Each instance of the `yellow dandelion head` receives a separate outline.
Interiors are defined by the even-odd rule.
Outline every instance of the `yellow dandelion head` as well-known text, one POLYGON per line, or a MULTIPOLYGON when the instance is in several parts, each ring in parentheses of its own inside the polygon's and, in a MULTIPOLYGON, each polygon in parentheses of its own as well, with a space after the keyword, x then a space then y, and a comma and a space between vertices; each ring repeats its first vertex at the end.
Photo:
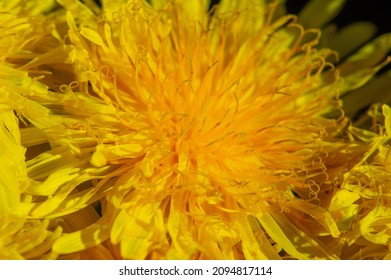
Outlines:
MULTIPOLYGON (((321 188, 328 176, 322 159, 333 146, 324 144, 331 135, 338 133, 339 121, 327 119, 321 116, 337 108, 338 79, 328 58, 334 55, 332 51, 314 49, 320 35, 314 30, 305 31, 292 16, 274 17, 277 3, 246 2, 226 1, 209 11, 207 0, 185 4, 180 1, 131 1, 123 6, 104 2, 100 17, 78 2, 64 1, 63 5, 68 9, 69 40, 74 47, 70 54, 79 81, 62 88, 63 92, 55 101, 68 117, 55 119, 59 126, 42 128, 46 133, 56 135, 52 143, 68 146, 78 157, 74 164, 91 165, 91 170, 101 170, 106 178, 86 188, 95 200, 106 195, 103 222, 113 224, 110 233, 102 233, 103 238, 119 244, 123 258, 279 258, 277 250, 261 244, 269 243, 268 235, 296 257, 333 257, 329 250, 316 243, 304 253, 298 250, 281 227, 281 223, 288 222, 294 235, 300 236, 299 230, 285 215, 292 207, 305 224, 308 208, 316 208, 319 214, 313 217, 324 234, 338 237, 338 230, 324 209, 310 202, 331 187, 321 188), (283 232, 276 237, 276 229, 283 232)), ((56 242, 55 250, 69 253, 84 248, 83 244, 67 247, 78 236, 70 235, 56 242)), ((64 196, 66 211, 75 211, 69 197, 64 196)))
MULTIPOLYGON (((372 230, 388 213, 385 206, 376 214, 374 201, 358 205, 357 201, 364 198, 359 177, 348 177, 355 172, 364 172, 362 166, 378 149, 386 149, 385 142, 373 144, 376 135, 351 128, 341 112, 340 95, 365 84, 381 67, 370 64, 369 70, 358 73, 351 69, 363 56, 349 59, 336 70, 332 62, 339 56, 330 49, 319 47, 320 31, 303 27, 311 24, 304 10, 301 22, 294 16, 283 14, 279 1, 222 1, 212 8, 207 0, 198 1, 160 0, 102 1, 102 8, 90 1, 60 0, 61 9, 48 15, 53 28, 46 28, 28 42, 28 56, 7 57, 7 63, 21 66, 17 73, 24 86, 15 91, 8 90, 16 84, 7 85, 6 109, 14 109, 24 122, 20 127, 20 143, 27 149, 24 175, 29 183, 19 193, 28 194, 24 214, 52 230, 60 225, 64 233, 56 235, 51 254, 63 258, 188 259, 336 259, 342 256, 353 256, 358 247, 350 246, 360 238, 367 240, 370 246, 385 246, 389 234, 378 236, 372 230), (39 48, 39 40, 49 43, 39 48), (359 215, 367 217, 355 222, 359 215)), ((343 1, 331 1, 333 5, 314 27, 324 24, 341 6, 343 1)), ((384 152, 380 161, 388 161, 388 152, 384 152)))

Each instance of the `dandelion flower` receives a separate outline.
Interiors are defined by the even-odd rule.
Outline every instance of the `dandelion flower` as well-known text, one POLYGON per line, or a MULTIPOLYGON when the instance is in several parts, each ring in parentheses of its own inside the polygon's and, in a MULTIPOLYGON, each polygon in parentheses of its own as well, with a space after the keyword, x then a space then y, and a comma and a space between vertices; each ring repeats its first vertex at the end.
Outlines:
MULTIPOLYGON (((48 220, 61 226, 64 232, 54 241, 52 252, 61 258, 188 259, 336 259, 353 256, 360 247, 359 237, 364 236, 368 250, 388 244, 387 234, 376 235, 373 230, 388 212, 374 213, 374 207, 365 209, 366 218, 354 223, 360 204, 361 190, 348 188, 349 174, 356 174, 355 168, 368 159, 369 151, 382 148, 373 144, 377 136, 365 131, 363 139, 357 139, 348 132, 349 124, 341 112, 340 94, 355 87, 348 83, 354 79, 343 79, 332 63, 338 54, 328 48, 316 48, 321 33, 315 29, 305 29, 294 15, 285 15, 277 1, 223 1, 209 10, 209 1, 165 1, 161 0, 103 1, 100 8, 91 1, 61 0, 60 4, 64 7, 68 33, 47 52, 38 53, 21 68, 30 71, 49 71, 47 77, 36 85, 47 85, 34 93, 16 92, 15 97, 4 102, 29 123, 20 129, 22 143, 36 153, 26 161, 26 177, 36 182, 27 186, 25 192, 33 194, 25 213, 32 219, 48 220), (352 205, 341 203, 338 199, 347 196, 352 205), (336 251, 334 244, 344 244, 336 251)), ((387 256, 383 251, 377 255, 365 254, 377 258, 387 256)), ((62 31, 51 35, 57 39, 62 31)))
MULTIPOLYGON (((316 32, 305 32, 290 15, 273 20, 273 5, 222 1, 211 17, 207 1, 188 4, 177 2, 152 2, 135 1, 119 7, 103 2, 106 13, 99 19, 78 2, 63 3, 68 10, 69 39, 74 46, 73 57, 79 82, 77 90, 69 89, 57 99, 68 116, 58 122, 64 128, 54 127, 59 139, 81 156, 74 164, 91 164, 91 168, 109 168, 103 180, 86 190, 105 193, 106 199, 102 222, 112 224, 105 232, 98 226, 101 237, 90 240, 92 244, 108 239, 114 244, 120 244, 120 254, 125 258, 281 258, 269 242, 269 237, 291 255, 298 258, 335 258, 332 252, 311 233, 305 234, 289 219, 292 212, 306 223, 308 213, 317 212, 312 222, 319 232, 337 237, 339 233, 334 221, 324 208, 308 201, 327 191, 327 176, 322 158, 334 146, 326 144, 328 135, 337 134, 340 126, 339 121, 325 119, 321 115, 336 107, 338 82, 323 83, 322 74, 329 67, 326 57, 334 55, 330 50, 318 51, 312 48, 317 38, 316 32), (59 132, 66 128, 66 135, 59 132)), ((76 240, 93 231, 93 227, 62 237, 53 248, 60 254, 83 249, 86 244, 76 240)))

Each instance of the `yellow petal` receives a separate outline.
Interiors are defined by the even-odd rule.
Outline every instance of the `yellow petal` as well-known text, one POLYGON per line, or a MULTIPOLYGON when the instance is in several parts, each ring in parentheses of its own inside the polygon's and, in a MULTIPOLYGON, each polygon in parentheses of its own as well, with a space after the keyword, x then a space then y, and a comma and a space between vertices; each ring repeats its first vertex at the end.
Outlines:
POLYGON ((320 224, 335 238, 339 237, 340 233, 336 224, 333 218, 329 212, 323 208, 302 200, 292 200, 286 203, 287 207, 291 207, 307 214, 313 218, 314 218, 314 220, 320 224))
POLYGON ((247 219, 236 219, 233 223, 235 228, 240 236, 242 240, 242 246, 244 255, 246 259, 262 260, 263 259, 276 260, 281 259, 276 250, 272 246, 268 240, 266 235, 260 227, 258 221, 254 217, 250 217, 247 219))
POLYGON ((92 247, 101 243, 109 238, 110 230, 106 220, 103 218, 96 223, 82 230, 74 232, 69 234, 65 234, 54 242, 53 247, 53 251, 59 254, 67 254, 81 251, 92 247))
POLYGON ((29 147, 45 143, 49 142, 48 141, 47 136, 39 129, 35 127, 31 127, 27 128, 22 128, 21 131, 21 142, 25 147, 29 147))
POLYGON ((48 196, 52 195, 56 191, 57 191, 59 187, 68 182, 76 178, 81 174, 79 174, 80 168, 64 168, 50 174, 48 178, 41 184, 31 184, 26 191, 26 193, 43 196, 48 196))
POLYGON ((0 158, 0 217, 9 213, 17 213, 21 214, 20 203, 19 205, 21 191, 20 187, 23 181, 27 180, 26 168, 24 159, 25 149, 24 147, 20 145, 20 135, 17 118, 12 111, 0 112, 0 145, 1 149, 0 158))
POLYGON ((357 201, 360 197, 358 194, 347 190, 341 189, 334 194, 331 202, 329 208, 330 211, 333 211, 341 209, 346 207, 352 204, 357 201))
POLYGON ((153 243, 153 237, 156 233, 150 228, 153 224, 153 219, 156 213, 158 207, 158 203, 151 203, 136 207, 135 207, 130 210, 127 209, 121 210, 114 223, 110 234, 111 240, 115 245, 120 242, 121 254, 124 258, 139 259, 143 259, 147 256, 151 246, 153 243))
POLYGON ((360 222, 360 229, 364 237, 368 240, 374 243, 378 244, 389 245, 391 241, 391 209, 387 207, 387 208, 382 206, 378 206, 366 215, 360 222))
POLYGON ((98 167, 104 166, 108 162, 114 162, 119 159, 130 158, 134 158, 143 154, 143 147, 139 144, 125 144, 121 145, 115 145, 111 146, 107 145, 98 145, 92 157, 91 162, 94 165, 98 167))
POLYGON ((385 118, 385 125, 387 136, 391 136, 391 109, 388 105, 384 104, 382 108, 383 110, 383 114, 385 118))
MULTIPOLYGON (((181 207, 185 199, 183 193, 179 193, 176 195, 174 195, 170 202, 170 211, 168 219, 166 224, 167 232, 172 240, 172 243, 167 253, 167 257, 170 259, 189 259, 195 252, 200 251, 204 248, 194 240, 193 235, 193 226, 190 221, 189 216, 185 213, 181 211, 181 207)), ((208 255, 215 255, 216 248, 210 248, 214 251, 208 255)), ((199 230, 199 235, 202 235, 202 229, 199 230)))
POLYGON ((80 33, 83 36, 87 39, 95 44, 105 48, 107 48, 106 44, 103 41, 102 37, 97 32, 92 29, 88 28, 81 28, 80 33))
POLYGON ((263 214, 256 215, 262 226, 271 238, 284 249, 287 253, 296 258, 302 260, 315 258, 322 259, 337 259, 337 257, 324 245, 315 240, 299 229, 289 221, 290 220, 282 215, 284 214, 276 213, 261 213, 263 214))

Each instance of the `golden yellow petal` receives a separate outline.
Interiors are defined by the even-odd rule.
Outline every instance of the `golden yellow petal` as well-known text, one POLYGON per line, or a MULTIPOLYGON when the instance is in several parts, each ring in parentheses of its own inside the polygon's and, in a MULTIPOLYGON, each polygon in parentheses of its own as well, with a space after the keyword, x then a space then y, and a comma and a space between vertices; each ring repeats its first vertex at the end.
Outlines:
POLYGON ((270 237, 274 240, 288 253, 295 258, 304 260, 307 259, 339 259, 332 252, 332 251, 323 244, 321 244, 303 231, 299 229, 282 214, 278 213, 264 213, 257 215, 257 218, 270 237))
POLYGON ((385 117, 385 126, 386 132, 388 136, 391 136, 391 109, 388 105, 384 104, 382 108, 384 117, 385 117))
POLYGON ((242 240, 242 246, 245 259, 249 259, 260 260, 264 259, 275 260, 281 259, 276 250, 272 246, 267 238, 266 234, 263 231, 259 225, 259 222, 253 217, 249 217, 246 219, 238 219, 234 221, 235 228, 240 236, 242 240))
POLYGON ((387 207, 382 206, 378 206, 365 216, 360 222, 360 229, 364 237, 374 243, 378 244, 389 245, 391 240, 391 209, 387 207))
POLYGON ((325 209, 305 201, 292 200, 288 202, 287 201, 286 206, 292 208, 292 209, 296 209, 305 213, 312 217, 315 221, 324 227, 328 232, 330 234, 335 238, 338 238, 340 234, 339 230, 331 214, 325 209))
POLYGON ((101 219, 96 223, 79 231, 74 232, 67 234, 65 234, 55 241, 53 245, 53 251, 58 254, 67 254, 84 250, 90 248, 99 244, 108 239, 110 234, 110 230, 105 220, 101 219))
POLYGON ((159 219, 159 215, 154 216, 157 212, 158 206, 156 202, 132 208, 131 214, 128 210, 121 210, 113 225, 110 236, 113 243, 116 244, 121 240, 121 254, 124 258, 135 259, 142 259, 146 258, 154 242, 153 237, 160 233, 150 229, 155 219, 159 219))
POLYGON ((0 208, 0 215, 15 214, 23 215, 22 209, 19 206, 22 182, 23 183, 27 180, 26 167, 24 160, 25 148, 20 145, 20 135, 17 118, 12 111, 7 111, 3 112, 0 112, 0 146, 2 150, 0 154, 0 201, 1 199, 0 208))

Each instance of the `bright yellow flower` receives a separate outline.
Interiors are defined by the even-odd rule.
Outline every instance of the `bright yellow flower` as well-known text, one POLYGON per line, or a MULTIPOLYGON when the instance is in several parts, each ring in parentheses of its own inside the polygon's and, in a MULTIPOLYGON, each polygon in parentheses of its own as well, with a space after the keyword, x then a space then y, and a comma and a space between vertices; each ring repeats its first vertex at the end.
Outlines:
MULTIPOLYGON (((47 37, 48 44, 37 50, 35 45, 29 47, 32 51, 24 64, 16 59, 15 65, 19 65, 17 84, 7 85, 6 96, 0 97, 5 109, 2 140, 11 133, 16 140, 19 132, 11 108, 27 123, 20 128, 20 142, 14 140, 9 151, 18 149, 19 159, 13 164, 22 168, 21 174, 10 173, 6 179, 26 178, 13 184, 16 194, 8 199, 11 207, 25 202, 19 221, 27 218, 62 227, 64 232, 53 244, 52 255, 61 258, 194 259, 291 259, 383 258, 389 256, 389 230, 386 225, 379 230, 378 222, 389 222, 389 202, 375 200, 389 190, 381 183, 390 170, 379 173, 380 166, 387 166, 388 154, 387 137, 352 128, 341 114, 340 95, 366 83, 380 67, 377 59, 361 71, 349 70, 362 59, 373 57, 359 52, 335 70, 332 63, 337 55, 333 50, 316 47, 320 35, 318 30, 302 28, 295 16, 285 15, 277 1, 223 1, 209 12, 209 1, 120 0, 102 1, 102 9, 89 1, 84 5, 75 0, 61 0, 67 14, 60 10, 47 16, 55 28, 47 37), (382 174, 371 186, 372 198, 361 188, 367 164, 372 174, 382 174), (47 76, 39 82, 35 73, 43 73, 47 76), (65 37, 62 14, 69 29, 65 37), (22 160, 24 150, 27 146, 27 163, 22 160), (21 194, 28 194, 28 201, 20 201, 21 194), (371 159, 379 149, 379 158, 371 159), (17 85, 18 91, 9 90, 17 85)), ((330 8, 314 27, 319 27, 330 19, 341 6, 342 1, 330 1, 330 8)), ((309 24, 306 10, 301 19, 303 25, 309 24)), ((384 112, 388 121, 389 109, 385 106, 384 112)), ((1 162, 6 166, 9 155, 1 162)))
MULTIPOLYGON (((59 239, 53 249, 58 253, 71 253, 108 239, 115 244, 119 243, 121 256, 125 258, 248 258, 278 258, 281 249, 294 258, 337 258, 327 246, 318 241, 312 232, 302 232, 303 224, 312 223, 318 233, 338 237, 339 231, 330 214, 315 202, 318 195, 331 191, 323 157, 334 148, 327 139, 337 133, 341 125, 338 121, 325 119, 321 115, 334 108, 339 84, 333 81, 331 71, 323 74, 330 66, 326 59, 334 53, 326 49, 319 51, 312 48, 318 35, 315 31, 306 32, 288 15, 273 21, 273 10, 277 6, 254 1, 246 3, 223 1, 210 17, 207 0, 189 3, 153 1, 151 6, 143 1, 133 1, 126 5, 103 3, 106 12, 99 19, 80 3, 63 1, 68 11, 69 38, 75 47, 72 53, 79 84, 75 91, 70 87, 54 102, 62 104, 66 119, 58 120, 59 126, 50 129, 79 156, 74 165, 91 164, 90 168, 105 168, 105 179, 85 189, 100 199, 105 193, 107 200, 102 219, 95 225, 59 239), (273 248, 269 238, 278 244, 278 248, 273 248)), ((64 197, 68 211, 75 211, 70 197, 64 197)))

